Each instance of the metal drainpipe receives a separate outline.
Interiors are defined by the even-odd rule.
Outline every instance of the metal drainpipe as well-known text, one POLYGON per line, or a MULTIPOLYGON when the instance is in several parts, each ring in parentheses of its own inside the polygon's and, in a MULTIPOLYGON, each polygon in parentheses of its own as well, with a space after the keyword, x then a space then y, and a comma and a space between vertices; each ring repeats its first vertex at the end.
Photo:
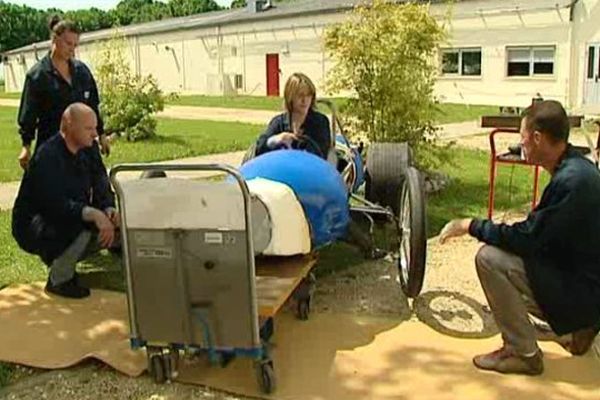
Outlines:
POLYGON ((247 94, 247 81, 246 54, 246 43, 245 39, 246 35, 244 32, 242 35, 242 48, 243 68, 243 78, 242 76, 244 94, 247 94))
POLYGON ((574 14, 574 9, 576 5, 580 0, 574 0, 567 6, 570 10, 570 22, 573 22, 574 14))
POLYGON ((140 52, 139 37, 137 34, 134 38, 135 51, 135 55, 136 59, 135 58, 136 75, 139 76, 141 75, 141 59, 140 52))
POLYGON ((223 54, 222 49, 223 39, 221 29, 221 25, 217 25, 217 40, 218 46, 217 44, 218 54, 218 73, 221 77, 223 74, 223 54))
POLYGON ((186 62, 185 51, 186 53, 185 44, 185 38, 182 38, 181 44, 182 72, 182 90, 185 91, 187 90, 186 71, 186 62))
POLYGON ((579 0, 574 0, 567 6, 569 9, 569 28, 568 33, 569 53, 569 72, 566 84, 566 99, 567 107, 572 108, 576 105, 577 100, 576 98, 579 91, 579 87, 574 90, 571 89, 571 85, 574 83, 579 86, 579 80, 578 68, 579 64, 576 57, 578 50, 577 45, 574 41, 574 10, 579 0))

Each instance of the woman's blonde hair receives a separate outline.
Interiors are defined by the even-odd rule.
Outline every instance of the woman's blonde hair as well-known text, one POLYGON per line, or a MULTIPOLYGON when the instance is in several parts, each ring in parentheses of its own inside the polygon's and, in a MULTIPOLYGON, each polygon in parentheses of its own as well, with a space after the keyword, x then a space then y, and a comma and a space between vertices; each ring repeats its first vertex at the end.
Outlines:
POLYGON ((311 102, 311 108, 314 108, 316 100, 316 90, 315 86, 308 76, 302 73, 293 73, 288 79, 285 85, 284 94, 284 105, 287 112, 290 113, 293 111, 293 100, 300 92, 307 92, 312 97, 311 102))

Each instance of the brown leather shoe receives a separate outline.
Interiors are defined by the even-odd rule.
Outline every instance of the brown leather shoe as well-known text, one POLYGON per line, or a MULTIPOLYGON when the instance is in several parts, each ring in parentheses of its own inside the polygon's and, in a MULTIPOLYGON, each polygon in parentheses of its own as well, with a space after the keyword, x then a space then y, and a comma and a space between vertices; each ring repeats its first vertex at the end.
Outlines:
POLYGON ((572 333, 572 339, 570 344, 566 349, 572 353, 570 354, 577 356, 584 355, 590 348, 595 338, 599 334, 600 328, 587 328, 572 333))
POLYGON ((503 347, 491 353, 476 356, 472 359, 474 364, 478 369, 493 371, 508 374, 540 375, 544 369, 542 353, 540 349, 535 355, 528 357, 521 356, 506 347, 503 347))

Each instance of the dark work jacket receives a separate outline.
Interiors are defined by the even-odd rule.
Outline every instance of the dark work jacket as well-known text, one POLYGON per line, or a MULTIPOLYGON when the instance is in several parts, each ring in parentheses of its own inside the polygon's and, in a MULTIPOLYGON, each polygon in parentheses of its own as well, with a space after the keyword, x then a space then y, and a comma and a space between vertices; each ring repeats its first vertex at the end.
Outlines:
MULTIPOLYGON (((308 113, 304 122, 301 127, 305 135, 309 137, 318 145, 320 152, 307 142, 293 143, 292 147, 310 152, 326 160, 331 146, 331 132, 328 118, 325 115, 311 109, 308 113)), ((283 113, 273 118, 270 122, 266 130, 258 139, 256 145, 256 156, 274 150, 268 147, 267 142, 269 138, 283 132, 292 132, 291 116, 287 113, 283 113)))
POLYGON ((50 265, 54 259, 61 255, 72 242, 84 229, 93 227, 82 220, 82 211, 85 206, 91 206, 103 210, 109 207, 114 207, 114 196, 110 188, 108 178, 101 159, 96 141, 92 148, 83 150, 74 155, 68 150, 62 135, 56 134, 46 141, 34 155, 22 180, 12 214, 12 234, 21 248, 30 253, 39 255, 46 264, 50 265))
POLYGON ((85 103, 94 110, 98 118, 97 130, 99 135, 104 134, 104 125, 99 113, 99 98, 96 83, 88 67, 79 60, 70 60, 71 84, 66 82, 52 64, 49 53, 29 70, 26 76, 18 114, 19 133, 21 137, 23 145, 28 145, 36 138, 36 151, 44 141, 59 131, 61 118, 64 111, 70 104, 77 102, 85 103))
POLYGON ((521 257, 524 261, 527 275, 536 300, 553 330, 560 335, 596 325, 600 322, 600 172, 591 162, 569 147, 565 155, 544 191, 540 203, 528 216, 526 220, 512 225, 495 224, 488 220, 473 220, 469 230, 471 235, 488 244, 496 246, 521 257))

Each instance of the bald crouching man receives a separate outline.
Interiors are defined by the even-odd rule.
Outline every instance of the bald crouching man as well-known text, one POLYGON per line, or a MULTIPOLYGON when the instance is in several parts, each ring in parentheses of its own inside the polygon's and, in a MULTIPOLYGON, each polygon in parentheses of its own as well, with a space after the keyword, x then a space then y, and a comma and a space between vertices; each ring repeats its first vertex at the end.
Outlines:
POLYGON ((90 295, 89 289, 81 286, 75 271, 76 263, 101 249, 113 246, 119 217, 115 209, 114 196, 110 188, 106 171, 97 151, 92 151, 93 146, 97 146, 97 119, 94 111, 82 103, 74 103, 67 108, 62 117, 59 134, 52 137, 37 151, 24 174, 13 210, 12 229, 13 236, 23 250, 39 256, 49 268, 49 276, 46 287, 46 292, 69 298, 83 298, 90 295))

